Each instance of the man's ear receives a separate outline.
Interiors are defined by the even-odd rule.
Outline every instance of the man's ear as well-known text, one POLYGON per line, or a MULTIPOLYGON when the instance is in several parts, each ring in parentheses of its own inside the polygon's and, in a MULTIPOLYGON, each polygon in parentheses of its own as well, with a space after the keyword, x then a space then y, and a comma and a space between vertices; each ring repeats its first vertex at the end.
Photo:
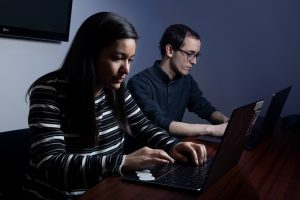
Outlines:
POLYGON ((165 51, 167 56, 169 57, 173 57, 174 51, 171 45, 169 44, 168 43, 165 47, 165 51))

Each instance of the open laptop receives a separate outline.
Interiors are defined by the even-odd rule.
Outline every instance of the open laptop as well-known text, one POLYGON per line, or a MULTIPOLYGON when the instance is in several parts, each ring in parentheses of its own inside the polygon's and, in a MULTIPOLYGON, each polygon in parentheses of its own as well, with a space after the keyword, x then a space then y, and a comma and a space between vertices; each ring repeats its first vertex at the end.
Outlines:
POLYGON ((292 86, 289 86, 273 94, 271 101, 264 117, 259 117, 255 125, 252 130, 251 134, 248 136, 247 141, 245 145, 245 149, 250 150, 254 149, 258 144, 268 137, 270 137, 273 133, 276 126, 282 110, 283 108, 292 86))
POLYGON ((262 107, 263 101, 262 100, 234 109, 221 142, 215 155, 214 158, 208 158, 208 161, 204 165, 199 166, 183 163, 178 163, 162 166, 155 166, 142 170, 133 172, 124 176, 123 176, 122 180, 141 184, 148 184, 154 186, 165 187, 171 189, 180 189, 197 192, 203 192, 215 182, 229 170, 237 164, 243 151, 246 137, 251 130, 251 127, 255 122, 257 115, 262 107))

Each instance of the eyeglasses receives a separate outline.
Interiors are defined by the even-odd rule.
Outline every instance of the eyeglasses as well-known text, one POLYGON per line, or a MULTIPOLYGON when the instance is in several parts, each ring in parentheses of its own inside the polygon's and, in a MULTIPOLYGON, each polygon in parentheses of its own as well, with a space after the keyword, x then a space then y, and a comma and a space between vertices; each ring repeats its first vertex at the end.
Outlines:
POLYGON ((187 59, 188 62, 194 61, 193 60, 195 57, 197 62, 199 60, 199 56, 201 55, 198 54, 190 53, 181 49, 177 49, 180 51, 184 53, 185 55, 186 53, 187 59))

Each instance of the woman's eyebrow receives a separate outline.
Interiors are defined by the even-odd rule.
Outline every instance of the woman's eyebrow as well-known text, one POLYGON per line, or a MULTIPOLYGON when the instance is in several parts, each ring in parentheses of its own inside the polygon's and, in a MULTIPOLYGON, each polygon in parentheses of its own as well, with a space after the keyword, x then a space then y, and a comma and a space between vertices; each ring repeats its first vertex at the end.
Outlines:
POLYGON ((135 57, 135 53, 134 55, 131 55, 131 56, 126 53, 122 52, 116 50, 116 51, 113 52, 114 55, 121 55, 123 57, 135 57))

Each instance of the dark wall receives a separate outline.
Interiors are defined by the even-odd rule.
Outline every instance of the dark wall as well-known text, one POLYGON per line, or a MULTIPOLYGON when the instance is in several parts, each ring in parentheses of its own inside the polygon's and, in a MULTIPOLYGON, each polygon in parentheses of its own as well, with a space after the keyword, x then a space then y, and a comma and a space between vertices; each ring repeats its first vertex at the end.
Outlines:
MULTIPOLYGON (((158 43, 163 30, 172 23, 185 23, 199 32, 202 38, 202 56, 191 72, 208 99, 218 108, 229 115, 232 109, 238 106, 261 98, 265 98, 265 106, 267 106, 273 93, 289 85, 294 85, 282 113, 282 116, 300 113, 298 102, 300 98, 300 83, 299 79, 300 73, 300 37, 300 1, 292 0, 264 0, 242 1, 238 0, 216 1, 198 1, 194 0, 178 1, 165 0, 162 4, 157 3, 156 12, 144 10, 144 17, 148 14, 149 18, 138 19, 132 18, 136 25, 141 37, 138 45, 137 58, 130 76, 151 65, 155 59, 159 59, 158 43)), ((199 120, 188 113, 185 118, 189 121, 199 120)))

